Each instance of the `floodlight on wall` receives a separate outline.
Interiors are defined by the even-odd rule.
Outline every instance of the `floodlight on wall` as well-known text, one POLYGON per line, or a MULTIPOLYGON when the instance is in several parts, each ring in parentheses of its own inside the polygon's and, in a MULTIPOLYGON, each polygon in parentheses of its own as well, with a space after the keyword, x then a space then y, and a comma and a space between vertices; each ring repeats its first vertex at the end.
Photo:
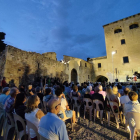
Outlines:
POLYGON ((113 51, 112 54, 113 55, 117 52, 113 51))

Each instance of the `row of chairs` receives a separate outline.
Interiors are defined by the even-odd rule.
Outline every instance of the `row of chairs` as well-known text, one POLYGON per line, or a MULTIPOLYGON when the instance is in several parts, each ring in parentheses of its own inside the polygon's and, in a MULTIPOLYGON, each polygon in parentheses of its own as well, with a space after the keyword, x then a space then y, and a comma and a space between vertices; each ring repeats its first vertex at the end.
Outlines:
MULTIPOLYGON (((94 122, 96 119, 96 117, 99 117, 99 112, 100 114, 100 119, 102 125, 103 123, 103 111, 105 110, 101 110, 99 107, 99 104, 103 106, 101 107, 104 108, 104 106, 103 102, 102 102, 99 100, 92 100, 88 98, 83 98, 84 106, 84 120, 85 118, 85 114, 86 110, 89 110, 89 120, 92 120, 92 110, 94 110, 94 122), (94 105, 95 103, 96 107, 94 105)), ((78 113, 77 117, 81 116, 80 115, 80 110, 81 104, 78 103, 78 97, 72 97, 73 107, 73 111, 76 107, 77 109, 77 113, 78 113)), ((117 124, 117 128, 119 128, 119 117, 118 119, 119 115, 119 112, 117 113, 114 112, 113 106, 116 106, 119 110, 119 107, 117 103, 115 102, 110 102, 110 105, 112 110, 115 117, 116 122, 117 124)), ((107 111, 107 115, 108 125, 110 125, 110 111, 107 111)))
POLYGON ((11 138, 12 139, 21 140, 23 136, 25 140, 28 140, 26 139, 30 140, 30 129, 33 129, 35 132, 38 140, 47 140, 47 139, 43 137, 40 134, 39 136, 38 130, 34 124, 27 120, 26 120, 28 131, 26 131, 26 127, 25 120, 15 113, 13 113, 13 117, 12 118, 11 114, 7 113, 4 111, 2 106, 0 106, 0 128, 1 136, 3 136, 3 140, 7 140, 8 139, 8 135, 11 129, 14 128, 14 132, 11 138), (20 122, 21 126, 22 124, 23 130, 21 131, 19 131, 17 122, 20 122))

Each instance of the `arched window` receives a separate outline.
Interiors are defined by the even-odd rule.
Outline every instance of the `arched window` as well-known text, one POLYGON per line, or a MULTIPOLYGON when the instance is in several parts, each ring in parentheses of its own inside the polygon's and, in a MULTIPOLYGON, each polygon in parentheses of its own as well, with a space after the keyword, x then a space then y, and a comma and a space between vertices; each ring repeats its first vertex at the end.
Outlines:
POLYGON ((137 24, 133 24, 128 27, 131 29, 138 28, 140 26, 137 24))
POLYGON ((117 33, 123 32, 122 31, 122 29, 116 29, 115 31, 114 29, 114 34, 117 33))

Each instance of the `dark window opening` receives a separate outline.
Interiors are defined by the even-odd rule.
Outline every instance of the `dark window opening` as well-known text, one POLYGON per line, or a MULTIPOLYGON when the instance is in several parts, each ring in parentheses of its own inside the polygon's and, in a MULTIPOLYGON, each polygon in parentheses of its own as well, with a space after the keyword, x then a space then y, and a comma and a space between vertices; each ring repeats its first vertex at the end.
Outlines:
POLYGON ((124 56, 126 57, 123 57, 123 63, 129 63, 129 61, 128 56, 124 56))
POLYGON ((125 39, 122 39, 121 42, 121 44, 126 44, 125 41, 125 39))
POLYGON ((131 29, 138 28, 140 26, 137 24, 133 24, 128 27, 131 29))
POLYGON ((21 71, 21 69, 18 69, 18 71, 21 71))
POLYGON ((87 67, 87 63, 85 63, 85 67, 87 67))
POLYGON ((98 68, 101 68, 101 63, 98 63, 98 68))
POLYGON ((115 31, 114 29, 114 34, 122 32, 122 29, 116 29, 115 31))

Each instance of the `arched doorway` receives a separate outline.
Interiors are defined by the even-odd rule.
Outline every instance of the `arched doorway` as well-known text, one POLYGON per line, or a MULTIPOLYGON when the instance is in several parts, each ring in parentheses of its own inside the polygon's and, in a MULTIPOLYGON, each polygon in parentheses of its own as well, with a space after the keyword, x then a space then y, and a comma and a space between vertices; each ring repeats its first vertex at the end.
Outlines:
POLYGON ((107 82, 108 80, 108 78, 102 75, 100 75, 96 77, 96 82, 107 82))
POLYGON ((71 74, 71 83, 73 81, 75 85, 77 82, 77 71, 74 69, 72 69, 71 74))

